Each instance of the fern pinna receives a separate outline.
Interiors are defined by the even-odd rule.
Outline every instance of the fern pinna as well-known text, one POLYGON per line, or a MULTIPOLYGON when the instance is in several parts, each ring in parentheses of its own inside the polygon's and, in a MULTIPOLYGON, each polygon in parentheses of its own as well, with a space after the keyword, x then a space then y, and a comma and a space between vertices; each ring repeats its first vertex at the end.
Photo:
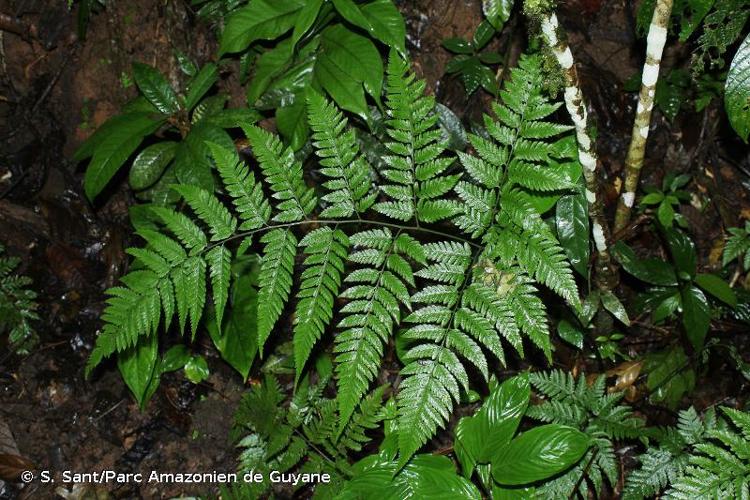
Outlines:
POLYGON ((390 55, 386 89, 387 154, 380 169, 373 169, 360 150, 355 135, 343 114, 324 98, 313 93, 308 97, 308 115, 319 176, 325 180, 318 190, 306 185, 306 165, 273 134, 251 124, 244 127, 260 172, 251 171, 234 152, 209 143, 223 189, 214 193, 195 186, 175 185, 189 211, 153 208, 159 227, 138 230, 146 247, 129 250, 135 259, 132 271, 123 277, 121 286, 111 289, 102 330, 87 367, 88 372, 113 353, 139 366, 138 375, 122 372, 140 402, 153 392, 152 376, 158 372, 156 336, 160 327, 167 328, 176 314, 179 330, 195 333, 207 307, 221 329, 226 315, 231 264, 238 254, 257 248, 260 254, 256 343, 261 357, 284 336, 278 322, 291 301, 294 305, 292 334, 296 382, 301 383, 314 359, 329 346, 333 356, 337 398, 325 407, 336 423, 330 435, 333 443, 341 443, 382 369, 384 356, 397 344, 403 365, 395 395, 397 446, 401 466, 447 423, 455 405, 469 389, 473 372, 487 380, 493 366, 505 362, 508 345, 523 357, 526 338, 550 359, 552 350, 544 305, 537 292, 542 284, 577 308, 580 303, 572 273, 553 231, 541 217, 555 197, 573 186, 580 167, 571 155, 569 127, 546 120, 559 107, 542 95, 541 57, 523 57, 494 108, 495 117, 485 117, 486 134, 469 136, 476 154, 459 153, 457 162, 442 142, 433 98, 424 96, 424 84, 409 73, 407 63, 396 53, 390 55))

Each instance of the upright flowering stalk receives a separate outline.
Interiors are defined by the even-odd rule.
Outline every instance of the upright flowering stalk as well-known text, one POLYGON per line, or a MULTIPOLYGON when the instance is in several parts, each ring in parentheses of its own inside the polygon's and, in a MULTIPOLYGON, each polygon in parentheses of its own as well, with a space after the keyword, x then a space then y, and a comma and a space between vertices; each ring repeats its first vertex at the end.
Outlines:
POLYGON ((615 218, 614 231, 618 232, 626 227, 629 221, 642 168, 653 108, 656 84, 658 80, 661 60, 667 36, 667 28, 673 4, 673 0, 657 0, 647 39, 647 53, 642 75, 642 82, 640 90, 636 116, 634 122, 631 140, 625 164, 624 185, 618 204, 615 218))

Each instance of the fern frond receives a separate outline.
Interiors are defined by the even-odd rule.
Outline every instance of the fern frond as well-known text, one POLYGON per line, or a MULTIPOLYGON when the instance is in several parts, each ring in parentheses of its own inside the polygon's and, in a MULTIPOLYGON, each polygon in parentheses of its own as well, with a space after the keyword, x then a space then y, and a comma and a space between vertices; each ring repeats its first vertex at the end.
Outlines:
POLYGON ((536 372, 529 375, 530 383, 546 398, 541 404, 530 406, 527 411, 527 416, 543 421, 567 425, 577 428, 592 438, 593 446, 575 467, 553 480, 544 484, 538 491, 543 497, 570 497, 577 492, 573 490, 578 487, 577 494, 582 498, 589 497, 589 489, 593 489, 595 497, 600 495, 605 479, 613 486, 618 482, 619 464, 615 452, 614 441, 626 437, 635 437, 642 434, 643 424, 642 420, 634 416, 630 407, 616 404, 621 400, 621 394, 607 394, 604 376, 600 376, 589 386, 583 373, 576 381, 572 374, 557 370, 545 373, 536 372))
POLYGON ((731 428, 715 428, 707 430, 706 436, 713 441, 696 443, 693 447, 694 452, 689 459, 689 464, 673 482, 665 497, 672 499, 705 498, 747 498, 750 494, 750 431, 750 414, 729 408, 721 408, 724 413, 740 433, 731 428))
POLYGON ((331 204, 321 212, 321 217, 344 218, 363 213, 372 206, 378 192, 370 192, 371 180, 370 166, 360 153, 353 128, 347 128, 347 120, 337 108, 320 94, 312 93, 308 98, 308 116, 312 132, 313 143, 322 166, 320 173, 330 179, 322 184, 330 191, 321 199, 331 204))
POLYGON ((190 254, 193 255, 203 250, 207 244, 207 239, 203 230, 188 217, 183 214, 166 207, 153 206, 150 209, 158 218, 164 226, 176 236, 185 247, 189 249, 190 254))
POLYGON ((386 131, 392 141, 384 144, 391 154, 382 158, 388 167, 381 172, 382 177, 392 183, 382 185, 381 189, 392 201, 381 202, 374 205, 375 210, 397 220, 405 221, 415 218, 419 221, 433 222, 452 217, 460 211, 457 204, 440 198, 454 187, 460 176, 444 174, 453 163, 453 158, 441 156, 446 148, 441 142, 441 132, 437 126, 438 116, 434 110, 435 106, 434 97, 424 95, 425 83, 414 76, 410 71, 408 63, 393 50, 390 55, 387 70, 386 93, 387 114, 386 131))
POLYGON ((203 222, 207 225, 212 236, 210 240, 215 241, 225 239, 234 234, 237 224, 236 220, 227 209, 214 195, 202 188, 195 186, 180 184, 171 186, 171 188, 182 196, 190 207, 203 222))
POLYGON ((317 202, 313 189, 306 186, 304 181, 301 162, 295 159, 293 150, 289 147, 285 148, 278 137, 256 126, 248 126, 243 129, 251 145, 252 150, 259 162, 266 180, 273 192, 273 197, 280 202, 274 207, 279 211, 272 220, 284 223, 301 220, 311 213, 317 202))
POLYGON ((722 265, 725 266, 735 259, 739 259, 745 270, 750 270, 750 224, 747 224, 745 228, 728 228, 730 235, 726 241, 722 256, 722 265))
POLYGON ((346 235, 340 230, 323 227, 307 234, 300 242, 300 246, 305 248, 305 269, 301 275, 301 283, 297 295, 298 301, 295 312, 294 329, 294 345, 296 378, 298 382, 315 343, 320 339, 326 327, 332 319, 335 299, 339 292, 344 265, 348 253, 349 241, 346 235))
POLYGON ((339 296, 349 301, 341 310, 343 317, 337 327, 342 330, 335 338, 336 367, 340 421, 339 432, 344 428, 362 397, 377 374, 383 355, 383 347, 391 335, 395 324, 400 322, 400 304, 411 310, 411 304, 407 284, 414 285, 411 265, 405 258, 423 258, 424 252, 419 242, 402 234, 394 238, 390 230, 384 228, 362 231, 351 236, 350 241, 356 250, 349 255, 349 261, 363 266, 349 274, 345 279, 346 287, 339 296))
POLYGON ((297 247, 297 241, 291 230, 281 229, 274 229, 263 235, 261 242, 265 244, 261 263, 259 278, 258 305, 258 321, 257 328, 259 352, 261 352, 264 345, 273 328, 278 320, 288 299, 292 283, 292 277, 297 247))
POLYGON ((207 252, 205 258, 208 265, 212 291, 213 295, 213 301, 216 313, 217 325, 221 328, 224 310, 226 305, 229 293, 230 277, 230 269, 232 256, 231 253, 224 245, 215 247, 207 252))
POLYGON ((224 186, 231 198, 236 210, 243 222, 239 227, 240 230, 250 230, 259 228, 267 224, 271 214, 271 208, 263 193, 262 187, 255 179, 253 174, 237 157, 236 153, 228 151, 224 148, 214 143, 207 143, 214 158, 215 163, 223 182, 224 186))

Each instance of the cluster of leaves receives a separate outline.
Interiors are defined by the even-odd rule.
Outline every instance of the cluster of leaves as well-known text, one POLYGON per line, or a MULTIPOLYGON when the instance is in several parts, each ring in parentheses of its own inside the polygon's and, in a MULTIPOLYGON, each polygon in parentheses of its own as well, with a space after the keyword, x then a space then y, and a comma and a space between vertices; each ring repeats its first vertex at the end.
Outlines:
POLYGON ((8 335, 7 341, 9 350, 20 354, 27 353, 36 342, 37 337, 31 323, 39 318, 36 312, 38 306, 35 301, 37 294, 28 287, 32 282, 30 278, 14 273, 20 262, 19 258, 2 256, 5 248, 0 244, 0 335, 8 335))
POLYGON ((662 228, 661 232, 671 255, 671 262, 653 258, 640 259, 630 247, 620 240, 613 248, 613 254, 627 273, 640 280, 653 286, 640 296, 637 308, 641 311, 652 311, 652 321, 659 323, 679 312, 688 339, 695 349, 700 351, 703 347, 712 316, 711 303, 706 294, 731 307, 737 306, 737 298, 733 289, 718 275, 707 273, 697 273, 695 245, 687 235, 679 230, 662 228))
POLYGON ((661 190, 651 185, 645 188, 646 195, 641 198, 640 205, 644 207, 655 206, 656 210, 657 219, 662 226, 666 228, 672 228, 675 223, 683 229, 687 228, 687 220, 677 211, 681 202, 688 202, 690 199, 690 194, 682 189, 690 182, 691 176, 688 174, 677 174, 671 171, 663 178, 661 190))
POLYGON ((311 90, 329 95, 339 107, 355 114, 372 126, 374 118, 365 98, 368 94, 382 110, 380 99, 383 82, 383 62, 375 42, 405 55, 405 25, 400 13, 390 0, 372 0, 358 4, 352 0, 283 0, 279 1, 253 0, 233 11, 226 19, 220 42, 219 55, 238 54, 245 67, 253 63, 254 71, 246 86, 248 105, 259 110, 275 110, 276 126, 283 138, 295 150, 301 149, 309 137, 310 129, 306 116, 306 97, 311 90), (269 49, 261 49, 258 42, 269 40, 276 41, 269 49))
POLYGON ((139 152, 133 161, 129 173, 129 182, 140 198, 157 205, 171 205, 178 200, 177 194, 168 187, 174 183, 190 184, 209 190, 214 190, 213 168, 206 142, 212 142, 231 150, 235 145, 225 129, 237 127, 239 123, 249 124, 257 120, 260 115, 248 109, 225 109, 226 95, 206 96, 218 80, 219 74, 216 64, 209 64, 198 70, 191 64, 180 65, 190 78, 184 95, 176 92, 165 77, 151 66, 137 63, 132 66, 135 82, 142 95, 125 106, 121 113, 109 119, 79 148, 74 157, 78 161, 91 158, 85 174, 84 186, 87 197, 92 200, 100 194, 115 175, 148 137, 150 144, 139 152))
POLYGON ((659 446, 650 446, 644 454, 639 457, 641 468, 632 472, 628 478, 624 492, 624 498, 640 498, 657 495, 666 489, 665 497, 683 500, 697 498, 741 498, 750 492, 750 414, 733 408, 721 407, 725 418, 718 418, 712 408, 701 419, 692 407, 680 412, 677 428, 658 429, 656 442, 659 446))
POLYGON ((432 98, 421 95, 425 84, 415 79, 404 60, 394 50, 388 63, 386 130, 391 139, 383 168, 376 173, 364 158, 341 112, 319 94, 308 97, 308 112, 325 192, 320 198, 304 183, 302 162, 276 136, 249 124, 244 129, 263 176, 261 182, 238 159, 236 151, 208 142, 231 207, 201 186, 181 184, 172 187, 184 200, 192 215, 161 207, 150 207, 159 225, 137 231, 148 246, 127 250, 135 257, 134 270, 122 278, 122 286, 111 289, 102 329, 87 370, 117 352, 122 374, 139 401, 145 402, 152 392, 158 365, 158 329, 169 327, 175 315, 180 330, 196 333, 206 309, 213 311, 217 336, 223 336, 233 260, 253 246, 252 236, 257 234, 262 248, 257 280, 255 348, 261 356, 268 341, 279 342, 273 332, 291 295, 293 283, 298 280, 293 338, 296 379, 306 374, 306 364, 323 339, 335 312, 340 317, 334 342, 339 434, 345 429, 380 370, 388 341, 401 326, 398 336, 402 380, 397 396, 399 464, 404 465, 444 424, 469 386, 468 360, 486 381, 491 363, 485 352, 505 363, 505 342, 523 356, 525 337, 552 358, 545 307, 536 291, 539 282, 579 309, 580 305, 572 271, 552 229, 545 223, 534 203, 548 204, 549 195, 575 189, 567 167, 554 158, 569 159, 569 140, 549 141, 571 128, 543 120, 559 107, 541 94, 541 58, 523 57, 494 108, 497 118, 485 117, 489 137, 469 136, 478 156, 459 153, 460 166, 444 150, 432 98), (420 225, 448 219, 470 236, 469 240, 420 225), (296 281, 295 264, 298 247, 305 250, 304 268, 296 281), (299 238, 294 230, 311 224, 322 225, 299 238), (382 181, 372 193, 370 180, 377 174, 382 181), (397 222, 364 218, 379 213, 397 222), (232 252, 229 243, 244 237, 241 246, 232 252), (448 239, 424 242, 425 235, 448 239), (346 302, 336 311, 337 298, 346 302), (352 233, 343 229, 364 225, 352 233))
POLYGON ((730 234, 725 245, 722 257, 722 264, 726 266, 736 259, 746 271, 750 270, 750 220, 742 228, 738 227, 728 228, 730 234))

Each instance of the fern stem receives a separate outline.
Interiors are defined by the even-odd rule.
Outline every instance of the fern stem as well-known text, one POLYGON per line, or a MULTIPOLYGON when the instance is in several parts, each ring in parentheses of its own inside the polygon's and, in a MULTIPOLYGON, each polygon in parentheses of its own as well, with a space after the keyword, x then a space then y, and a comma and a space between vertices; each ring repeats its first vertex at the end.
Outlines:
POLYGON ((597 252, 595 282, 599 290, 611 290, 616 283, 616 275, 609 252, 610 230, 604 217, 602 200, 599 194, 599 183, 596 175, 597 159, 595 143, 588 130, 587 107, 581 88, 578 75, 571 50, 562 33, 556 14, 552 12, 543 15, 541 21, 542 32, 544 41, 548 45, 562 69, 565 85, 564 97, 567 109, 575 126, 579 157, 583 170, 586 186, 586 196, 589 208, 589 215, 592 222, 592 232, 597 252))
POLYGON ((295 227, 310 224, 335 225, 360 224, 392 228, 401 231, 416 231, 466 243, 476 249, 482 249, 482 246, 470 240, 454 235, 431 229, 420 226, 411 226, 379 221, 361 219, 343 220, 312 219, 303 220, 280 224, 270 225, 244 232, 239 232, 225 239, 213 243, 205 248, 205 252, 216 246, 238 239, 242 239, 255 234, 274 229, 295 227))
POLYGON ((674 0, 658 0, 648 32, 646 56, 642 74, 642 81, 639 96, 636 115, 634 121, 630 145, 625 162, 624 184, 615 215, 614 232, 616 233, 625 228, 629 222, 644 160, 646 146, 654 103, 655 90, 659 75, 661 60, 666 39, 668 26, 674 0))

